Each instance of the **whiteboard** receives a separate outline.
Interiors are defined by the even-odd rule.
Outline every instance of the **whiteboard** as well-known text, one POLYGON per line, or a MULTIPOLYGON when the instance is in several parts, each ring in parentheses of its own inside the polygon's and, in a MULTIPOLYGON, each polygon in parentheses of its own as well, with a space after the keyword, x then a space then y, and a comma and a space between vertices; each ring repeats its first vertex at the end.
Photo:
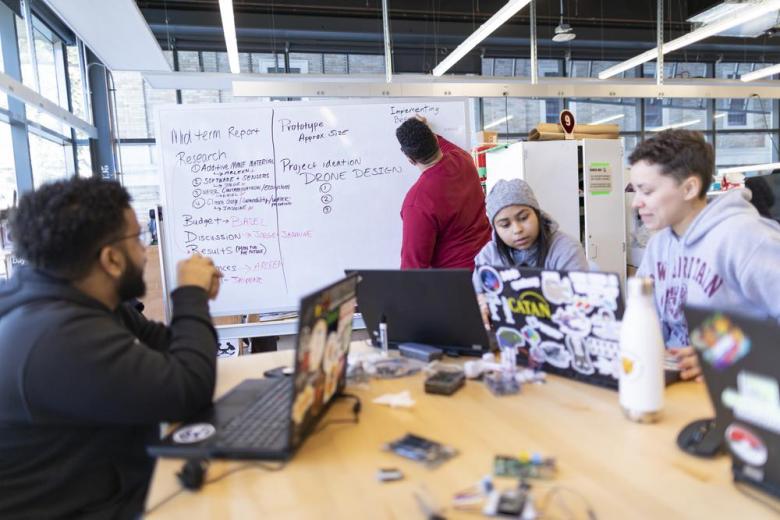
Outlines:
POLYGON ((212 315, 232 315, 296 309, 301 297, 344 276, 344 269, 393 269, 399 267, 402 229, 400 210, 405 194, 420 174, 401 152, 394 131, 405 119, 419 114, 427 118, 434 131, 465 149, 470 143, 467 100, 432 101, 403 99, 398 101, 298 102, 251 104, 168 105, 157 108, 157 145, 163 202, 162 228, 167 287, 175 287, 175 264, 195 252, 211 257, 224 276, 219 297, 210 304, 212 315))

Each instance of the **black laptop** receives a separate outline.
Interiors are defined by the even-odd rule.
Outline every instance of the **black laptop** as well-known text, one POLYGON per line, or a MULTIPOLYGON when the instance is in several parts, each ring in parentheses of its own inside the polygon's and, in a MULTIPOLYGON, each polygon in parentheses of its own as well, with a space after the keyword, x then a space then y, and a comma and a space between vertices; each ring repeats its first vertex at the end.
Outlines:
POLYGON ((419 270, 370 270, 346 271, 359 273, 358 298, 359 310, 375 345, 378 346, 378 330, 380 321, 384 315, 387 324, 388 338, 391 348, 397 348, 398 344, 406 342, 420 343, 437 347, 451 353, 481 355, 489 350, 489 340, 481 318, 471 279, 471 271, 463 269, 423 269, 419 270))
POLYGON ((274 459, 286 459, 290 457, 324 414, 335 397, 342 392, 346 382, 347 357, 352 333, 352 323, 356 301, 356 276, 351 276, 301 299, 293 378, 247 379, 220 399, 209 409, 178 427, 159 442, 147 447, 152 456, 185 458, 274 459))
POLYGON ((696 350, 709 395, 716 413, 716 427, 723 432, 725 444, 731 453, 734 480, 752 485, 780 498, 780 343, 780 328, 775 320, 758 320, 720 311, 686 307, 684 311, 689 328, 691 344, 696 350))
POLYGON ((492 332, 499 346, 515 346, 518 350, 520 363, 581 381, 617 389, 619 373, 619 333, 624 307, 618 274, 612 273, 544 270, 484 265, 477 268, 476 274, 489 307, 492 332))

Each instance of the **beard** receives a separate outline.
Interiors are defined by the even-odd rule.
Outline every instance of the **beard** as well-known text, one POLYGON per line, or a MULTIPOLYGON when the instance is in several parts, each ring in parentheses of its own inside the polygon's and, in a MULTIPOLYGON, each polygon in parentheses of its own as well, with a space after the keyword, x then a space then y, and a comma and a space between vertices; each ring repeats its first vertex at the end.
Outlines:
POLYGON ((130 258, 126 255, 127 268, 119 279, 118 292, 119 297, 122 302, 135 298, 139 298, 144 296, 146 288, 143 276, 143 269, 132 262, 130 258))

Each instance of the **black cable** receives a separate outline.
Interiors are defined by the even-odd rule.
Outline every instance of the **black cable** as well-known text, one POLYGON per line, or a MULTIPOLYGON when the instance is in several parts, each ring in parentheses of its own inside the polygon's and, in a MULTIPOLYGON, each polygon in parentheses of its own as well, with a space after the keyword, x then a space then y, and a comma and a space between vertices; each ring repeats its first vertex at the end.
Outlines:
MULTIPOLYGON (((252 468, 258 468, 270 472, 281 471, 287 465, 286 461, 275 465, 272 465, 257 461, 250 462, 229 470, 213 478, 203 482, 202 487, 219 481, 229 476, 244 470, 252 468)), ((149 515, 182 493, 186 488, 182 486, 175 491, 164 498, 150 508, 144 511, 143 516, 149 515)))
POLYGON ((359 424, 359 416, 362 408, 362 404, 360 399, 357 395, 345 393, 343 393, 336 396, 337 399, 343 398, 355 400, 352 409, 353 417, 349 419, 343 418, 331 419, 320 424, 312 433, 313 434, 319 433, 332 424, 359 424))

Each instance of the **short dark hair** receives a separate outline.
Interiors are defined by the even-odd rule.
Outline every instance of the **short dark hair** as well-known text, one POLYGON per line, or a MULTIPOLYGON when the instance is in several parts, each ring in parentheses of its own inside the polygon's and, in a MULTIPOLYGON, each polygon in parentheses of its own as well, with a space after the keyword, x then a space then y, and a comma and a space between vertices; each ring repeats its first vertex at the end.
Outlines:
POLYGON ((438 141, 435 135, 427 124, 416 118, 409 118, 396 129, 396 136, 401 146, 403 152, 408 158, 420 163, 425 164, 431 161, 439 151, 438 141))
POLYGON ((711 145, 706 142, 701 132, 679 129, 671 129, 660 132, 652 137, 639 143, 629 157, 629 163, 633 166, 636 162, 643 161, 661 166, 661 174, 672 176, 679 184, 691 176, 697 176, 701 181, 701 187, 698 198, 704 198, 713 180, 713 174, 715 166, 714 151, 711 145))
POLYGON ((745 185, 751 192, 751 202, 756 208, 761 216, 768 218, 772 218, 771 209, 775 203, 775 197, 769 184, 764 177, 750 177, 745 180, 745 185))
POLYGON ((125 232, 125 222, 124 211, 130 207, 131 196, 119 183, 98 178, 72 178, 67 180, 45 184, 36 191, 28 193, 21 197, 18 207, 11 212, 10 225, 15 253, 33 266, 69 280, 77 280, 86 274, 92 266, 101 247, 110 243, 125 232))

